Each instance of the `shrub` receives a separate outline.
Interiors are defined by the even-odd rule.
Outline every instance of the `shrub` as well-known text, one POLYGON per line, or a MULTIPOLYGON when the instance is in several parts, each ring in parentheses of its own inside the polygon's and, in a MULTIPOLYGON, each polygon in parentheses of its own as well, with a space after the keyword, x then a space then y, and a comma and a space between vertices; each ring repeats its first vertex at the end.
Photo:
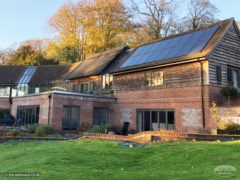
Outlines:
POLYGON ((0 118, 3 118, 3 116, 5 113, 9 113, 11 111, 8 109, 1 109, 0 107, 0 118))
POLYGON ((43 136, 51 134, 54 134, 55 132, 55 131, 51 126, 47 125, 41 125, 37 126, 37 127, 35 131, 35 134, 38 136, 43 136))
POLYGON ((234 131, 239 130, 240 130, 240 124, 232 122, 233 123, 228 123, 226 126, 226 130, 234 131))
POLYGON ((16 136, 20 135, 20 130, 16 129, 12 129, 8 131, 8 134, 12 136, 16 136))
POLYGON ((92 128, 90 127, 92 127, 90 123, 84 122, 82 123, 81 123, 80 127, 82 131, 86 131, 90 129, 92 128))
POLYGON ((40 124, 31 124, 33 125, 29 125, 28 129, 28 133, 35 133, 37 128, 39 125, 40 124))
POLYGON ((98 133, 106 133, 106 129, 108 131, 109 126, 105 124, 100 124, 102 125, 94 125, 91 130, 91 132, 98 133))

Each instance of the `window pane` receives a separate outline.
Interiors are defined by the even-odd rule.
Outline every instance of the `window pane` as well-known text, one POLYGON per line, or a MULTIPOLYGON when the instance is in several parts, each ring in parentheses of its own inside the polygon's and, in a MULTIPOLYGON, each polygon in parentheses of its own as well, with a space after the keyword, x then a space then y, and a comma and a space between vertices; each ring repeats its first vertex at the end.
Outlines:
POLYGON ((158 117, 158 112, 156 111, 152 111, 152 130, 159 130, 158 117))
POLYGON ((139 132, 143 131, 143 112, 142 111, 138 111, 137 114, 137 131, 139 132))
POLYGON ((172 111, 168 111, 168 128, 167 126, 168 130, 173 130, 174 128, 174 112, 172 111))
POLYGON ((105 108, 94 108, 93 113, 93 125, 96 125, 107 124, 108 118, 108 110, 105 108))
POLYGON ((217 83, 221 83, 222 79, 222 74, 221 67, 222 66, 218 65, 216 67, 216 79, 217 83))
POLYGON ((159 113, 159 117, 160 129, 166 129, 166 112, 164 111, 160 111, 159 113))
POLYGON ((37 123, 39 122, 39 106, 18 106, 17 109, 17 123, 20 125, 25 125, 37 123))

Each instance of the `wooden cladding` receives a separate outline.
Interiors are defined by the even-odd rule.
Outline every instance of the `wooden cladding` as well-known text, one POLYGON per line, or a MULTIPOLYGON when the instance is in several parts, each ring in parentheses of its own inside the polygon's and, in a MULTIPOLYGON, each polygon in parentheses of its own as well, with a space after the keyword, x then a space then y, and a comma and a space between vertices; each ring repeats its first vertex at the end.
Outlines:
MULTIPOLYGON (((118 75, 114 76, 114 85, 113 87, 115 91, 136 90, 142 89, 157 88, 166 88, 183 87, 200 86, 201 84, 201 73, 200 64, 199 62, 195 62, 193 63, 185 64, 181 65, 161 68, 156 69, 151 71, 147 71, 118 75)), ((207 82, 207 62, 204 62, 204 84, 208 83, 207 82)))

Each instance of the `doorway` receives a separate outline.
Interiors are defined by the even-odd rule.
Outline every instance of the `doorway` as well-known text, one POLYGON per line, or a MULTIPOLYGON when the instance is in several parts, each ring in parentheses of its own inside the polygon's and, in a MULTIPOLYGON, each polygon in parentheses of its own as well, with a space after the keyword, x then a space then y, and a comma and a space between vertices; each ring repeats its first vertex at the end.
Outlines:
POLYGON ((63 106, 63 110, 62 125, 62 129, 65 130, 78 130, 80 127, 80 107, 78 106, 63 106))
POLYGON ((138 132, 145 131, 155 131, 161 129, 174 130, 175 128, 175 111, 173 110, 137 110, 137 130, 138 132))

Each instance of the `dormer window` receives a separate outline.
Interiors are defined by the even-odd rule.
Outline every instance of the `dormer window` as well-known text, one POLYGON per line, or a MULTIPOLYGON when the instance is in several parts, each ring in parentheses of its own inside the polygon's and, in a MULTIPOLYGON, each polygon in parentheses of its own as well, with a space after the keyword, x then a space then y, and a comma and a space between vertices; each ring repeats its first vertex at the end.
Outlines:
POLYGON ((102 87, 103 91, 105 89, 111 89, 112 88, 113 76, 110 74, 106 74, 102 76, 102 87))

